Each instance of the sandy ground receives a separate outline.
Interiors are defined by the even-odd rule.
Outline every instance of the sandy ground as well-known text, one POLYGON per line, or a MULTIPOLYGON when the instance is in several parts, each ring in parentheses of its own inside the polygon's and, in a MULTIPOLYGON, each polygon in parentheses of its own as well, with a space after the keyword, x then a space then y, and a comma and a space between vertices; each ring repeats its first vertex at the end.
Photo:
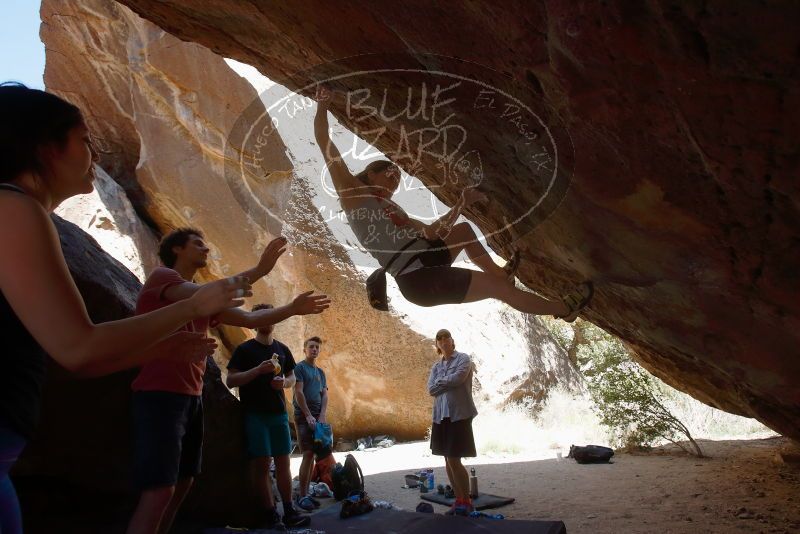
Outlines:
MULTIPOLYGON (((570 534, 591 533, 661 533, 800 532, 800 465, 780 463, 775 460, 778 449, 789 442, 781 438, 758 440, 700 442, 708 458, 700 459, 687 455, 675 447, 666 447, 642 454, 617 454, 611 465, 580 465, 569 459, 556 459, 556 451, 549 449, 513 457, 480 457, 464 463, 469 466, 475 465, 481 491, 516 498, 516 502, 496 510, 508 519, 556 519, 564 521, 570 534)), ((354 453, 365 474, 367 490, 373 500, 388 500, 404 510, 413 510, 420 501, 418 490, 403 489, 403 475, 421 468, 433 467, 437 484, 446 480, 443 459, 430 456, 427 443, 407 443, 386 449, 354 453)), ((292 459, 292 472, 297 473, 300 459, 292 459)), ((434 505, 437 513, 445 512, 446 507, 434 505)), ((336 453, 337 460, 343 461, 346 453, 336 453)))

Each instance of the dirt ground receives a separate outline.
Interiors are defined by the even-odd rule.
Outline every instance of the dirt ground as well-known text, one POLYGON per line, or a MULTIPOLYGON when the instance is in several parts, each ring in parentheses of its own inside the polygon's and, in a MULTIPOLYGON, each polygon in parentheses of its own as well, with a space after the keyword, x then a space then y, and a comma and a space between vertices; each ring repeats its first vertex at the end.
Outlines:
MULTIPOLYGON (((593 533, 661 533, 800 532, 800 464, 776 462, 776 452, 789 442, 781 438, 757 440, 700 442, 708 458, 698 459, 671 446, 640 454, 617 453, 611 465, 580 465, 569 459, 557 459, 555 450, 545 450, 522 457, 504 458, 479 457, 465 462, 467 466, 475 465, 481 491, 516 498, 516 503, 494 510, 509 519, 556 519, 564 521, 570 534, 593 533)), ((408 443, 381 450, 356 452, 356 457, 364 471, 367 490, 373 500, 386 500, 405 510, 414 510, 419 501, 419 491, 403 488, 403 475, 421 468, 433 467, 436 483, 446 483, 443 460, 430 456, 427 443, 408 443)), ((445 507, 434 504, 436 513, 445 512, 445 507)), ((343 461, 345 453, 336 453, 337 459, 343 461)))

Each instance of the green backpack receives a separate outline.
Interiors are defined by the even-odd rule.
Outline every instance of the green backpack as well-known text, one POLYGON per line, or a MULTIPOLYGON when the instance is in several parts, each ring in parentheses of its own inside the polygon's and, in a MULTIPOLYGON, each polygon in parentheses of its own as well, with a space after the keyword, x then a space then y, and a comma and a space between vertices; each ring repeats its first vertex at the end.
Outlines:
POLYGON ((347 497, 352 491, 364 491, 364 480, 363 473, 358 463, 352 454, 347 454, 344 465, 337 463, 332 471, 333 494, 336 501, 339 501, 347 497))

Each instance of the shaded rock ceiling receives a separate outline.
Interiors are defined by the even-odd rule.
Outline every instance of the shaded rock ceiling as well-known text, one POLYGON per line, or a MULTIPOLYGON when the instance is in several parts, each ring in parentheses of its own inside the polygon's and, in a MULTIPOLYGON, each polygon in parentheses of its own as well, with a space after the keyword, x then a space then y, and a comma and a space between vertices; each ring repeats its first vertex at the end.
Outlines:
MULTIPOLYGON (((607 1, 578 4, 558 2, 238 2, 232 0, 189 1, 122 0, 125 5, 182 39, 204 44, 215 52, 251 64, 273 80, 310 95, 314 81, 328 80, 338 92, 332 111, 343 123, 364 135, 383 126, 385 133, 372 141, 389 154, 408 131, 419 131, 426 123, 442 129, 443 117, 453 115, 466 138, 460 149, 463 154, 478 154, 484 174, 480 188, 493 198, 468 214, 506 257, 513 241, 523 252, 521 278, 528 287, 553 298, 580 279, 596 280, 597 295, 585 318, 626 340, 641 363, 660 378, 710 404, 743 415, 752 416, 786 435, 800 438, 800 231, 797 140, 800 128, 800 4, 788 0, 760 3, 607 1), (421 82, 439 83, 442 71, 464 82, 440 97, 439 125, 428 114, 387 118, 403 111, 410 89, 421 91, 421 82), (361 107, 347 109, 346 91, 361 91, 361 107), (366 116, 367 104, 379 108, 385 95, 385 116, 366 116)), ((399 160, 449 204, 464 186, 428 151, 416 160, 399 160)), ((410 152, 417 153, 422 137, 410 140, 410 152)))
MULTIPOLYGON (((65 97, 81 108, 100 149, 100 165, 111 170, 113 178, 124 186, 136 209, 163 231, 180 226, 199 227, 212 248, 207 277, 228 276, 254 265, 271 236, 282 233, 290 238, 290 253, 283 256, 273 272, 254 286, 255 295, 250 304, 261 301, 281 303, 306 290, 324 291, 333 298, 334 306, 323 315, 293 318, 276 327, 276 336, 290 346, 298 359, 304 338, 320 334, 324 340, 323 367, 328 374, 331 390, 331 419, 339 436, 352 437, 389 433, 400 438, 422 438, 430 425, 430 398, 413 384, 424 385, 434 353, 430 336, 440 320, 460 325, 477 345, 459 336, 459 342, 477 351, 479 366, 483 357, 493 362, 481 373, 485 385, 504 380, 501 388, 486 388, 492 399, 507 396, 524 382, 541 398, 556 384, 577 386, 576 372, 559 352, 538 319, 513 313, 492 321, 466 315, 450 316, 437 308, 430 324, 407 325, 400 310, 388 315, 368 308, 361 278, 342 244, 335 241, 309 197, 295 159, 279 135, 271 135, 269 146, 251 147, 223 142, 245 109, 270 119, 252 86, 229 68, 222 58, 200 45, 181 41, 112 0, 43 1, 41 37, 47 49, 46 88, 65 97), (260 159, 261 175, 227 176, 232 153, 260 159), (478 325, 497 329, 496 335, 515 338, 515 344, 492 343, 492 351, 479 350, 478 325), (502 366, 510 372, 489 376, 488 369, 502 366), (268 218, 261 207, 265 205, 273 216, 268 218), (528 360, 517 352, 530 353, 528 360)), ((108 240, 135 244, 131 252, 152 255, 156 245, 137 234, 138 222, 129 207, 120 210, 112 197, 123 193, 109 177, 96 183, 103 210, 110 208, 119 224, 109 227, 108 240)), ((65 214, 85 222, 98 220, 98 211, 80 202, 65 214)), ((221 333, 230 350, 247 335, 243 329, 227 327, 221 333)), ((224 368, 230 355, 223 350, 215 357, 224 368)))

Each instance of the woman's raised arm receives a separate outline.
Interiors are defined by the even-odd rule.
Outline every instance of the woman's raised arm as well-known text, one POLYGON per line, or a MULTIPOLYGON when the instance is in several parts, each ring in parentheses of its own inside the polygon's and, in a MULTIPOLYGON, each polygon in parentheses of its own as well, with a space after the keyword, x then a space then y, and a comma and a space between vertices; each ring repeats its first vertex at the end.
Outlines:
POLYGON ((321 151, 332 178, 333 184, 338 194, 345 197, 355 193, 360 188, 365 185, 355 178, 344 162, 340 152, 330 137, 329 130, 329 124, 327 115, 332 95, 330 90, 323 86, 319 86, 315 95, 317 102, 317 110, 314 121, 314 127, 315 139, 321 151))
POLYGON ((245 279, 228 279, 207 284, 190 298, 150 313, 96 325, 90 320, 84 303, 68 270, 54 225, 41 205, 25 195, 9 192, 0 194, 0 289, 16 314, 33 337, 54 360, 69 370, 79 372, 97 362, 125 358, 132 367, 140 364, 135 354, 141 352, 143 362, 148 358, 145 349, 171 334, 183 325, 195 318, 214 315, 224 309, 243 304, 241 297, 250 295, 250 286, 245 279))

